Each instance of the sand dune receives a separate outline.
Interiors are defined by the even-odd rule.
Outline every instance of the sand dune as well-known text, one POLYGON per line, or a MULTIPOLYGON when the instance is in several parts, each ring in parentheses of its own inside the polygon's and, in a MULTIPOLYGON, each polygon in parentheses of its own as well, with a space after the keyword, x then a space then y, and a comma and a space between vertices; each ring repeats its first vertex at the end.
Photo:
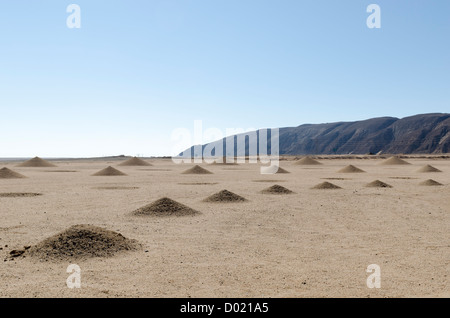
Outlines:
POLYGON ((108 166, 108 167, 97 172, 91 175, 94 176, 124 176, 128 175, 110 166, 108 166))
POLYGON ((45 260, 74 260, 93 257, 109 257, 121 251, 135 250, 138 246, 136 241, 127 239, 119 233, 101 228, 96 226, 88 225, 75 225, 62 232, 46 239, 30 248, 25 255, 45 260))
POLYGON ((152 164, 139 158, 135 157, 133 157, 117 165, 120 166, 152 166, 152 164))
POLYGON ((38 157, 35 157, 22 163, 17 165, 17 167, 55 167, 57 166, 49 162, 38 157))
POLYGON ((25 176, 21 174, 4 167, 5 168, 0 169, 0 179, 15 179, 26 178, 25 176))
POLYGON ((323 164, 316 160, 311 158, 312 157, 305 157, 299 160, 294 162, 295 165, 319 165, 323 164))
POLYGON ((417 172, 425 173, 432 172, 442 172, 442 171, 430 165, 426 165, 417 170, 417 172))
POLYGON ((340 173, 361 173, 365 172, 365 171, 353 165, 349 165, 343 168, 338 171, 340 173))
POLYGON ((282 186, 276 184, 272 186, 261 191, 261 193, 266 194, 290 194, 294 193, 294 192, 282 186))
POLYGON ((195 165, 195 166, 182 172, 184 174, 212 174, 212 172, 198 165, 195 165))
POLYGON ((184 205, 169 198, 165 197, 150 204, 140 208, 132 212, 133 215, 138 216, 158 216, 162 217, 167 216, 179 216, 194 215, 199 213, 199 212, 184 205))
POLYGON ((410 163, 396 156, 393 156, 381 162, 380 165, 409 165, 410 163))
POLYGON ((340 189, 342 188, 332 183, 328 182, 323 182, 314 186, 312 189, 325 189, 323 190, 332 189, 340 189))

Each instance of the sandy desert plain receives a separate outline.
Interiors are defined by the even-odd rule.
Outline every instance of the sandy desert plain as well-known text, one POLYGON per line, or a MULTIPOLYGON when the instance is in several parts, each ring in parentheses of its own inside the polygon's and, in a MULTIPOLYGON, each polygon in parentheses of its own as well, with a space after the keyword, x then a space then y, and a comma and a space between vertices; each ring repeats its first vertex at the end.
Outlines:
POLYGON ((201 164, 210 174, 183 174, 192 164, 175 164, 169 159, 149 159, 150 166, 119 166, 121 161, 93 160, 51 161, 57 167, 17 167, 18 162, 0 162, 0 169, 6 167, 27 177, 14 179, 0 178, 0 297, 307 297, 449 297, 450 241, 450 158, 444 156, 414 157, 405 157, 409 165, 381 165, 383 158, 371 159, 320 157, 320 165, 297 165, 294 157, 280 161, 280 166, 289 172, 272 175, 260 175, 260 164, 216 165, 201 164), (120 251, 111 256, 52 259, 30 253, 40 242, 78 224, 89 224, 122 234, 125 238, 138 241, 135 249, 120 251), (132 215, 133 211, 164 197, 168 197, 199 212, 192 215, 132 215), (203 202, 206 197, 225 189, 243 197, 247 201, 227 202, 203 202), (65 283, 69 275, 66 270, 70 263, 81 267, 81 288, 69 289, 65 283), (381 267, 381 288, 367 288, 367 268, 372 263, 381 267), (125 172, 125 176, 91 176, 108 165, 125 172), (260 193, 265 189, 276 184, 295 192, 290 194, 260 193), (316 185, 328 181, 342 189, 312 189, 316 185), (361 173, 337 172, 349 164, 365 171, 361 173), (366 187, 367 183, 379 179, 393 187, 366 187), (428 163, 442 172, 417 172, 428 163), (429 179, 441 182, 441 186, 426 186, 419 183, 429 179), (42 195, 12 197, 10 193, 37 193, 42 195), (14 257, 10 254, 13 249, 20 252, 14 257))

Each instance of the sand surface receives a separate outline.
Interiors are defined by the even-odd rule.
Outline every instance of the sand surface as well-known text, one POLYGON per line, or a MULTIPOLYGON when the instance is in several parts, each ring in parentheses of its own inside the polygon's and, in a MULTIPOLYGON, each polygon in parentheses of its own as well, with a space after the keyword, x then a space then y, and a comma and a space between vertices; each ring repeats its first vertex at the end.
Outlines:
POLYGON ((321 165, 309 166, 295 165, 293 160, 279 163, 289 174, 261 175, 258 164, 221 165, 200 165, 213 173, 201 175, 181 174, 196 164, 175 165, 171 160, 150 160, 151 168, 119 166, 120 161, 68 161, 54 162, 58 167, 17 167, 15 163, 0 163, 0 168, 7 167, 27 177, 23 179, 0 179, 0 193, 41 193, 37 196, 0 197, 0 297, 449 297, 450 247, 450 159, 409 159, 410 165, 386 166, 377 164, 382 160, 320 159, 321 165), (142 244, 142 249, 123 252, 111 257, 73 260, 81 269, 81 289, 69 289, 66 285, 68 262, 41 261, 28 256, 9 259, 9 251, 33 245, 76 224, 89 224, 115 231, 142 244), (133 217, 131 212, 164 197, 168 197, 201 213, 192 216, 156 217, 133 217), (225 189, 247 198, 245 202, 203 202, 204 198, 225 189), (381 289, 368 289, 366 267, 377 263, 381 268, 381 289), (289 195, 262 194, 261 190, 277 184, 296 192, 289 195), (96 172, 109 166, 119 168, 126 176, 91 176, 96 172), (311 188, 326 180, 343 188, 331 190, 317 190, 311 188), (369 188, 364 185, 375 180, 381 180, 394 188, 369 188), (437 167, 441 173, 421 173, 416 171, 427 164, 437 167), (366 173, 337 173, 348 165, 354 165, 366 173), (419 186, 420 182, 429 179, 439 181, 444 186, 419 186))

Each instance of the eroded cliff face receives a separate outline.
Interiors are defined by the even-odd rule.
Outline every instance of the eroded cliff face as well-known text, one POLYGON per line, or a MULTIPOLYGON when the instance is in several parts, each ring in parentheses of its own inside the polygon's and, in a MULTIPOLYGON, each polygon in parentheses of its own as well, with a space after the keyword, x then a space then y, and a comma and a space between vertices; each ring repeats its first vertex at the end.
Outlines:
MULTIPOLYGON (((281 155, 332 154, 362 154, 371 153, 375 154, 379 152, 394 154, 405 153, 403 154, 420 153, 427 154, 450 153, 450 114, 435 113, 417 115, 400 119, 391 117, 384 117, 352 122, 343 122, 320 124, 307 124, 296 127, 279 128, 279 147, 281 155)), ((193 153, 193 146, 182 153, 193 153)), ((217 141, 213 143, 220 146, 222 141, 217 141)), ((246 154, 248 154, 248 144, 246 144, 246 154)))

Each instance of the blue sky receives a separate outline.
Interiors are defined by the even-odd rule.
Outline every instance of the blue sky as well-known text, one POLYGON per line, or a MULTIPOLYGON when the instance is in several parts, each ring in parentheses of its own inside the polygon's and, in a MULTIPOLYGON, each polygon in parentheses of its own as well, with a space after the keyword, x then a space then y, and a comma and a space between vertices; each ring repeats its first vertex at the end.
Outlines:
POLYGON ((419 113, 450 112, 450 1, 380 0, 318 0, 314 1, 286 0, 199 0, 117 1, 50 0, 42 1, 1 1, 0 11, 0 157, 38 156, 47 157, 77 157, 125 154, 134 155, 173 155, 172 131, 181 127, 193 130, 194 120, 202 120, 204 128, 252 128, 297 126, 301 124, 356 120, 382 116, 403 117, 419 113), (81 29, 68 29, 66 7, 73 2, 81 7, 81 29), (373 2, 381 7, 381 29, 368 29, 366 7, 373 2))

